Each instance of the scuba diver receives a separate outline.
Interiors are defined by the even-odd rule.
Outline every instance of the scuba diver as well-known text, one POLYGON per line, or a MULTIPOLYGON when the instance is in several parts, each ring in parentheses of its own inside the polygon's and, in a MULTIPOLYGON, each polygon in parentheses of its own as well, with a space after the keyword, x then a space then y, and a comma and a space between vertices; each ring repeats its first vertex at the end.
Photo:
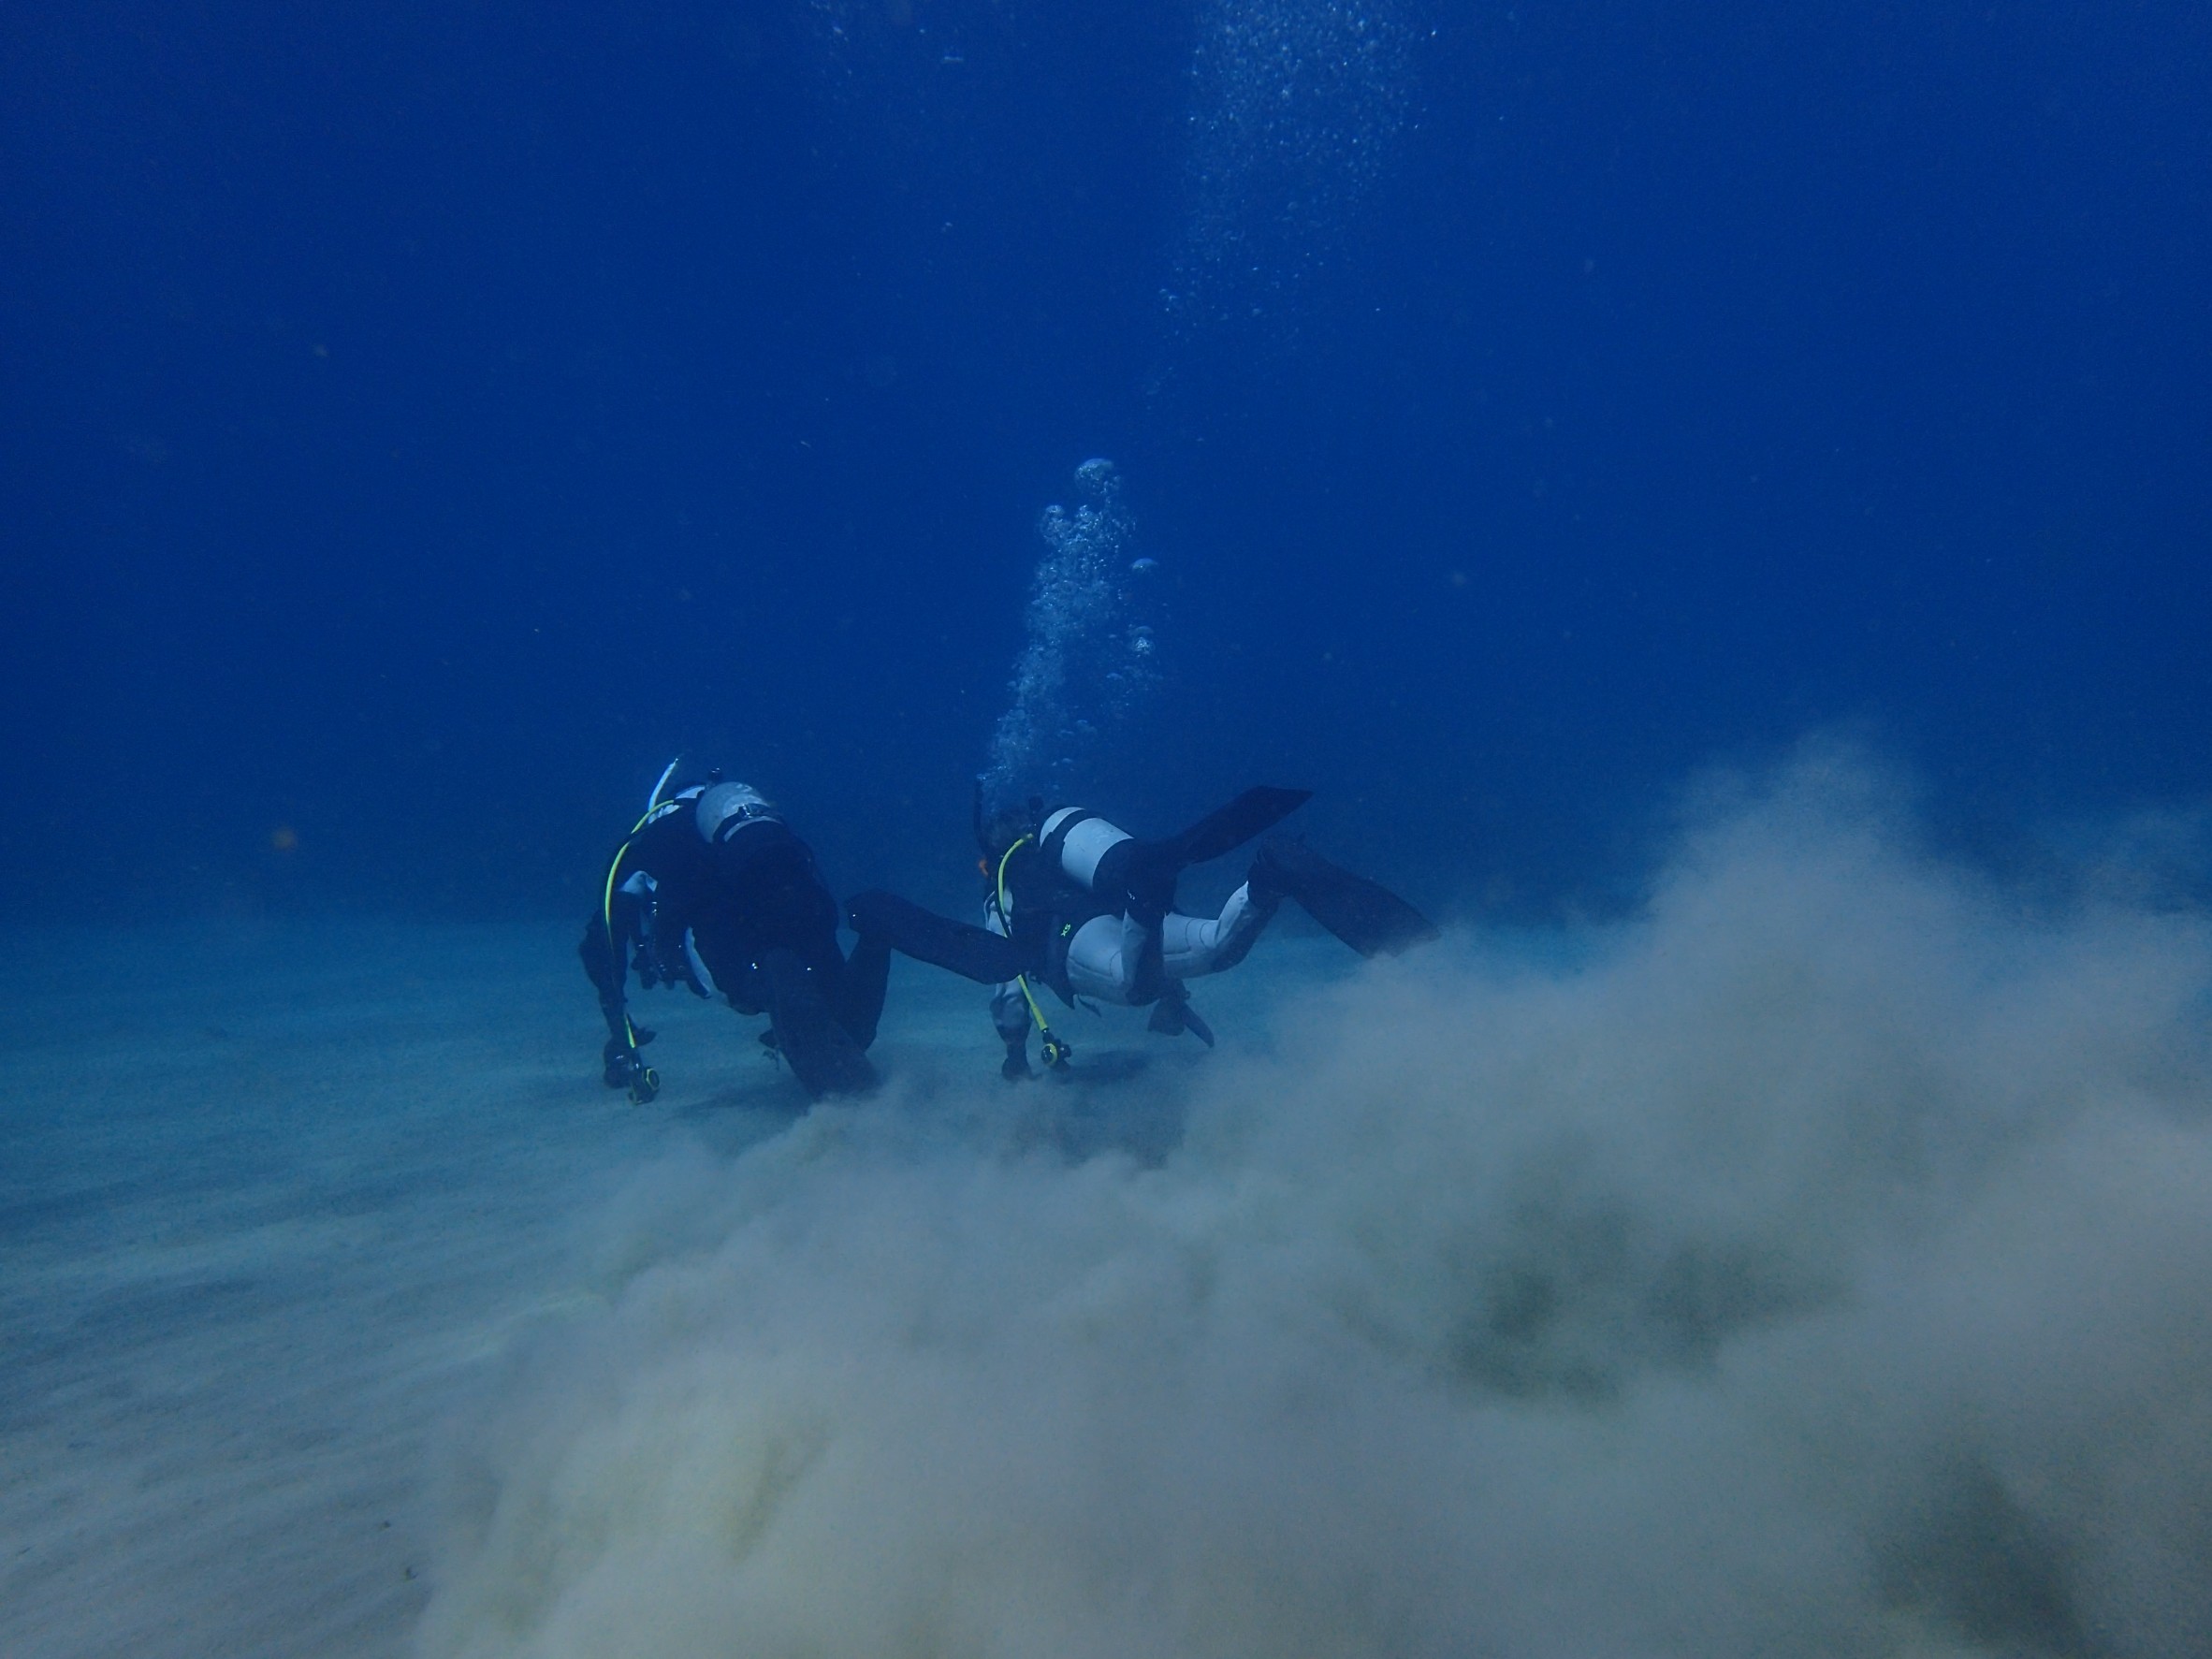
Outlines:
POLYGON ((1032 1026, 1040 1034, 1047 1070, 1065 1073, 1071 1048, 1050 1026, 1036 989, 1046 986, 1068 1007, 1078 999, 1153 1008, 1149 1029, 1168 1036, 1188 1031, 1212 1047, 1213 1033, 1190 1004, 1185 982, 1240 964, 1286 897, 1295 900, 1327 930, 1365 956, 1399 952, 1439 936, 1429 920, 1387 889, 1334 865, 1290 836, 1272 836, 1259 846, 1244 880, 1212 919, 1177 911, 1174 890, 1183 868, 1224 855, 1266 832, 1310 798, 1311 792, 1256 786, 1169 840, 1143 841, 1083 807, 1044 810, 1041 800, 985 822, 979 785, 974 825, 987 887, 982 928, 939 917, 888 892, 866 892, 851 902, 848 919, 861 938, 996 987, 991 1014, 1007 1051, 1001 1074, 1014 1082, 1030 1077, 1026 1046, 1032 1026))
POLYGON ((872 1088, 877 1077, 864 1052, 874 1040, 887 987, 887 947, 863 940, 848 961, 837 943, 838 909, 809 850, 755 789, 710 771, 703 781, 669 789, 678 763, 672 761, 606 872, 601 903, 588 924, 578 951, 611 1033, 603 1052, 604 1082, 642 1104, 657 1095, 661 1079, 639 1052, 655 1035, 634 1025, 626 1011, 625 982, 633 966, 644 987, 682 985, 703 998, 719 995, 740 1013, 770 1015, 763 1045, 782 1056, 812 1098, 872 1088))

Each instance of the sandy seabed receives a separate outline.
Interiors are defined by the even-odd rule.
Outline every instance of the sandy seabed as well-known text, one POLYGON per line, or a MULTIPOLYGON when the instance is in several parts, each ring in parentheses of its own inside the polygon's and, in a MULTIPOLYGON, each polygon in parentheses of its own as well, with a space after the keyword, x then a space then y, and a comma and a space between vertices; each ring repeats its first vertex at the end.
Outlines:
POLYGON ((1080 1049, 1082 1080, 1009 1087, 975 988, 901 964, 877 1055, 888 1081, 873 1099, 811 1108, 753 1041, 759 1024, 677 995, 641 999, 667 1090, 641 1110, 599 1084, 597 1019, 566 929, 346 926, 73 938, 65 959, 18 941, 0 1024, 0 1652, 22 1656, 418 1653, 424 1659, 1322 1659, 1488 1653, 1505 1659, 2191 1659, 2212 1650, 2212 923, 2166 867, 2191 824, 2124 828, 2066 866, 2006 880, 1929 852, 1901 792, 1862 758, 1818 751, 1692 810, 1637 913, 1528 937, 1463 928, 1404 961, 1363 966, 1288 916, 1245 968, 1193 989, 1224 1045, 1147 1037, 1137 1016, 1055 1012, 1080 1049))
MULTIPOLYGON (((16 940, 0 1008, 0 1651, 17 1659, 101 1655, 371 1655, 401 1652, 429 1595, 436 1541, 427 1508, 448 1425, 523 1335, 592 1304, 600 1290, 580 1221, 672 1141, 726 1155, 792 1126, 807 1102, 753 1039, 762 1023, 674 996, 641 999, 670 1086, 643 1110, 598 1082, 598 1016, 566 928, 347 924, 321 927, 238 925, 73 937, 65 963, 47 939, 16 940)), ((996 1050, 975 996, 904 973, 880 1052, 895 1065, 935 1019, 967 1061, 987 1070, 996 1050)))

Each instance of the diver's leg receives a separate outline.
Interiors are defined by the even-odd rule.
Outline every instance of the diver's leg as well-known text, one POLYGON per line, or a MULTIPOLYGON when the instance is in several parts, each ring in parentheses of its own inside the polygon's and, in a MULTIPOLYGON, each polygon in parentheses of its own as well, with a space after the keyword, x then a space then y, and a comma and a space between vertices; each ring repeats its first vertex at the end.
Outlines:
MULTIPOLYGON (((609 938, 604 916, 593 914, 579 943, 579 956, 596 993, 609 1036, 603 1047, 603 1080, 609 1088, 628 1088, 635 1101, 649 1100, 658 1087, 657 1074, 644 1064, 637 1051, 655 1035, 633 1025, 626 1012, 625 967, 609 938)), ((624 926, 627 918, 618 917, 618 926, 624 926)))
POLYGON ((628 1036, 622 970, 602 917, 595 912, 588 922, 577 950, 583 967, 597 994, 598 1002, 611 1036, 627 1046, 628 1036))
POLYGON ((764 953, 760 963, 772 997, 772 1020, 779 1046, 801 1084, 816 1099, 827 1095, 864 1092, 877 1084, 877 1075, 850 1031, 835 1017, 815 975, 790 950, 777 949, 764 953))
POLYGON ((1021 986, 1011 981, 997 986, 990 1005, 993 1024, 1006 1049, 1006 1056, 1002 1064, 1002 1075, 1012 1082, 1029 1078, 1026 1052, 1032 1016, 1021 986))
POLYGON ((1141 959, 1151 936, 1142 924, 1127 916, 1097 916, 1076 930, 1068 946, 1066 971, 1070 988, 1076 994, 1100 1001, 1131 1006, 1137 1001, 1134 969, 1141 959))
POLYGON ((859 939, 839 974, 835 1008, 836 1017, 863 1051, 869 1048, 875 1040, 886 997, 891 948, 883 940, 859 939))
POLYGON ((1070 990, 1075 994, 1124 1006, 1142 1006, 1158 997, 1166 981, 1160 951, 1161 922, 1149 923, 1133 912, 1125 915, 1095 917, 1078 929, 1069 943, 1065 968, 1070 990))
POLYGON ((1216 918, 1201 919, 1172 912, 1164 919, 1162 933, 1163 963, 1167 977, 1180 981, 1226 970, 1243 961, 1273 916, 1277 903, 1255 898, 1248 883, 1240 886, 1230 896, 1216 918))

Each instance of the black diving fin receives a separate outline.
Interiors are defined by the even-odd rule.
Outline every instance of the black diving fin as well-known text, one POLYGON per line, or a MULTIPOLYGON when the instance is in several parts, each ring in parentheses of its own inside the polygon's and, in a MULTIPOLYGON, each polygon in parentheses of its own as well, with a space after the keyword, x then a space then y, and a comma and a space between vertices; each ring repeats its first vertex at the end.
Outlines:
POLYGON ((1180 866, 1201 864, 1221 856, 1267 831, 1311 799, 1313 792, 1256 785, 1156 847, 1180 866))
POLYGON ((1157 1034, 1171 1036, 1180 1035, 1186 1031, 1196 1036, 1209 1048, 1215 1046, 1215 1038, 1211 1028, 1191 1006, 1186 996, 1179 992, 1163 996, 1154 1004, 1147 1029, 1157 1034))
MULTIPOLYGON (((1310 799, 1313 792, 1256 785, 1171 837, 1162 840, 1128 842, 1123 878, 1133 911, 1151 924, 1173 906, 1176 881, 1185 867, 1220 857, 1268 830, 1310 799)), ((1141 990, 1148 986, 1150 977, 1141 970, 1137 980, 1141 990)))
POLYGON ((1271 891, 1292 898, 1327 930, 1361 955, 1392 954, 1441 937, 1437 928, 1417 910, 1381 885, 1334 865, 1298 839, 1286 836, 1268 839, 1255 859, 1251 878, 1256 893, 1271 891))
POLYGON ((861 894, 847 903, 847 920, 863 940, 881 943, 902 953, 983 984, 1000 984, 1026 971, 1024 956, 1011 939, 986 929, 937 915, 895 895, 879 890, 861 894))

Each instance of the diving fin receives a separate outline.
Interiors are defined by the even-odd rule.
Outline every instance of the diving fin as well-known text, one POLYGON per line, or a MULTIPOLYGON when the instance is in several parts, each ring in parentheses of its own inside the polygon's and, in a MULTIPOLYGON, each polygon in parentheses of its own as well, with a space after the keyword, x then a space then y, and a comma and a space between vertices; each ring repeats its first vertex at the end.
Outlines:
POLYGON ((1223 855, 1268 830, 1310 799, 1313 792, 1256 785, 1169 839, 1125 842, 1111 854, 1122 857, 1121 880, 1129 897, 1132 912, 1157 930, 1157 920, 1172 908, 1177 879, 1185 868, 1223 855))
POLYGON ((937 966, 979 983, 994 985, 1011 981, 1026 969, 1023 955, 1011 939, 983 928, 939 916, 895 895, 876 889, 857 895, 847 904, 847 920, 862 939, 879 941, 912 958, 937 966))
POLYGON ((1435 926, 1418 910, 1379 884, 1335 866, 1295 837, 1275 836, 1263 844, 1252 866, 1251 880, 1255 897, 1286 895, 1297 901, 1324 928, 1363 956, 1392 954, 1441 937, 1435 926))
POLYGON ((1254 786, 1163 843, 1156 843, 1158 856, 1170 858, 1178 867, 1203 863, 1225 854, 1273 827, 1312 797, 1312 791, 1254 786))
POLYGON ((1190 1005, 1186 995, 1164 995, 1154 1004, 1147 1029, 1157 1034, 1174 1036, 1187 1032, 1196 1036, 1210 1049, 1215 1045, 1215 1035, 1208 1025, 1190 1005))
POLYGON ((1210 1049, 1215 1046, 1215 1039, 1212 1028, 1186 1000, 1181 1005, 1181 1013, 1185 1026, 1210 1049))

